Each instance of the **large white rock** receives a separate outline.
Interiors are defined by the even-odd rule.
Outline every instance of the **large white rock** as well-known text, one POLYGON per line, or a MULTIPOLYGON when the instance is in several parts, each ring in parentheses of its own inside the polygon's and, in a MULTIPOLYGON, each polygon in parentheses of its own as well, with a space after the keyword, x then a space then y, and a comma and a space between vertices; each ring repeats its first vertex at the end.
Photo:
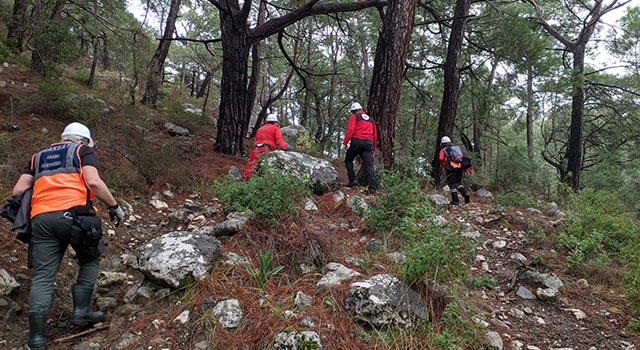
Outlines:
POLYGON ((191 232, 175 231, 159 237, 149 242, 138 249, 137 256, 137 267, 148 277, 162 284, 177 288, 184 279, 190 277, 200 280, 204 278, 212 267, 212 261, 221 258, 220 243, 217 238, 191 232))

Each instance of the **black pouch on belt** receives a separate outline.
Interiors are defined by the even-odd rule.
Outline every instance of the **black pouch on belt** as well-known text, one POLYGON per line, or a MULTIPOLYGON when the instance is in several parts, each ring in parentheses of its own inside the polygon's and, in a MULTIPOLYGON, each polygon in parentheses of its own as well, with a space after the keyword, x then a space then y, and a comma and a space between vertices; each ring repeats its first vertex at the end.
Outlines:
POLYGON ((79 206, 70 211, 73 216, 73 224, 71 230, 71 238, 70 242, 75 245, 96 246, 98 245, 102 237, 102 222, 100 218, 95 215, 95 211, 91 205, 87 205, 85 206, 79 206))

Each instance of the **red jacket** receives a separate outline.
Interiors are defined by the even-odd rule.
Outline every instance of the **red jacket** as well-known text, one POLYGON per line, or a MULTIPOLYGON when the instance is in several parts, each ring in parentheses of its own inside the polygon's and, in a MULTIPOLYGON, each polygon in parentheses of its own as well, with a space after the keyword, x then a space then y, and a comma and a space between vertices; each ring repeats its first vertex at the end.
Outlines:
POLYGON ((267 123, 258 129, 255 137, 254 146, 267 145, 271 151, 276 150, 276 143, 282 150, 286 150, 286 145, 282 136, 280 130, 278 126, 272 123, 267 123))
POLYGON ((352 114, 349 120, 347 130, 343 144, 345 147, 351 139, 371 140, 373 143, 373 150, 376 151, 377 139, 377 131, 374 119, 361 110, 359 110, 352 114))

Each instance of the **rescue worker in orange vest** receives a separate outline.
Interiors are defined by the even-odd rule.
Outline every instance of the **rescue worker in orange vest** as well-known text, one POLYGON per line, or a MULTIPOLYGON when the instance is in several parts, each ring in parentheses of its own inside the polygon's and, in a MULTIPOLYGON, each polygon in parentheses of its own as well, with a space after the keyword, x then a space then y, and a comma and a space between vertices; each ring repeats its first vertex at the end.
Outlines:
POLYGON ((269 114, 266 118, 265 124, 257 130, 254 141, 254 147, 251 152, 249 157, 249 161, 246 166, 243 177, 248 180, 252 175, 254 167, 256 166, 259 158, 262 154, 276 150, 276 145, 282 150, 286 151, 287 147, 280 130, 278 126, 277 114, 269 114))
POLYGON ((347 130, 341 150, 346 151, 345 162, 349 183, 345 186, 350 187, 361 185, 368 187, 368 192, 372 194, 376 192, 376 177, 374 165, 374 153, 376 149, 377 139, 377 131, 375 122, 372 117, 366 114, 360 104, 356 102, 351 105, 350 111, 352 113, 348 122, 347 130), (367 183, 359 184, 356 179, 353 162, 356 156, 360 156, 367 183))
POLYGON ((452 160, 447 154, 447 147, 454 147, 451 140, 448 136, 443 136, 440 143, 441 148, 439 154, 439 161, 441 169, 444 171, 446 182, 450 190, 452 200, 449 205, 456 206, 460 205, 459 201, 458 192, 459 192, 463 195, 465 203, 470 203, 470 196, 467 192, 462 183, 463 173, 462 163, 452 160))
POLYGON ((94 144, 89 128, 77 121, 68 125, 61 135, 61 141, 54 144, 34 155, 13 188, 12 195, 19 195, 32 188, 31 213, 33 265, 32 280, 29 301, 29 332, 27 344, 32 350, 45 349, 47 341, 47 321, 53 286, 62 259, 69 244, 74 248, 79 267, 76 283, 71 287, 73 300, 73 312, 70 320, 72 324, 81 326, 90 325, 104 320, 104 313, 100 311, 89 311, 93 290, 99 271, 100 260, 105 248, 103 241, 99 240, 96 246, 90 246, 72 240, 73 216, 77 207, 93 208, 91 200, 96 198, 106 204, 112 221, 117 218, 116 228, 124 221, 124 213, 99 175, 96 154, 92 148, 94 144))

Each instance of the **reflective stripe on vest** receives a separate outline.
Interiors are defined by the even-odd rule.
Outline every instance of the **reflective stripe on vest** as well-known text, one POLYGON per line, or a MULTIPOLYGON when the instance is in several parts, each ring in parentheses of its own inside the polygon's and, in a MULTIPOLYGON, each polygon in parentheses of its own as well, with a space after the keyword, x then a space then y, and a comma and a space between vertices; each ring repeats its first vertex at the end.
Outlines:
POLYGON ((82 167, 79 152, 82 145, 74 143, 57 143, 38 153, 32 159, 32 165, 34 173, 34 190, 32 199, 31 218, 41 213, 53 212, 66 210, 87 203, 88 191, 82 176, 82 167))

